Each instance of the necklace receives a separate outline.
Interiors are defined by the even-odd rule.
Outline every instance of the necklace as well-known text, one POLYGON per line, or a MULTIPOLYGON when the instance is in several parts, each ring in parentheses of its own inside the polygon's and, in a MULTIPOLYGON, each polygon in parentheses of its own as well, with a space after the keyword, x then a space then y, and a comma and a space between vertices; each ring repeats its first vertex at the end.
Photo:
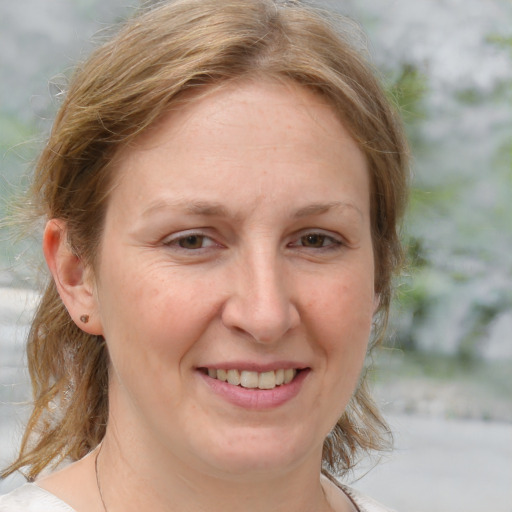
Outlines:
POLYGON ((108 512, 107 509, 102 493, 100 482, 98 467, 98 459, 101 452, 102 447, 102 443, 100 443, 99 447, 98 452, 95 459, 95 470, 96 482, 99 495, 101 501, 103 506, 104 512, 108 512))

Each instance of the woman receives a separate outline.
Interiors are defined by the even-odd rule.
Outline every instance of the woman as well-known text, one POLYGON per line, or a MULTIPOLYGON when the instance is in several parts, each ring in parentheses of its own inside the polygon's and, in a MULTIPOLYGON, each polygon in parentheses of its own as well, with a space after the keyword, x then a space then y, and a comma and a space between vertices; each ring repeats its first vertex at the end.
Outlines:
POLYGON ((136 16, 110 41, 97 50, 76 73, 37 167, 30 199, 47 221, 42 246, 52 275, 29 334, 28 356, 36 403, 17 459, 4 475, 24 467, 31 483, 0 499, 0 510, 63 510, 110 512, 118 510, 225 510, 372 511, 385 509, 334 480, 354 466, 359 452, 382 448, 387 431, 360 377, 367 351, 381 338, 391 297, 391 278, 402 258, 396 227, 403 214, 406 194, 406 150, 399 123, 366 62, 350 44, 347 23, 295 2, 264 0, 182 0, 159 3, 136 16), (63 462, 74 462, 53 473, 44 471, 63 462))

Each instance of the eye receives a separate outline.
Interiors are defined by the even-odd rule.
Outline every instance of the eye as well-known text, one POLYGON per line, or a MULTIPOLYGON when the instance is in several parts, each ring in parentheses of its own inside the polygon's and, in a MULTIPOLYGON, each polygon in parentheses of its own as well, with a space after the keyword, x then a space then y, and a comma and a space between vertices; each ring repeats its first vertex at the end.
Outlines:
POLYGON ((191 233, 171 238, 164 242, 164 245, 172 247, 177 247, 181 249, 188 250, 196 250, 203 249, 209 247, 217 245, 211 238, 205 235, 198 233, 191 233))
POLYGON ((324 246, 327 239, 329 238, 325 235, 317 233, 311 233, 313 234, 308 234, 301 237, 300 240, 302 246, 315 248, 319 248, 324 246))
POLYGON ((194 234, 178 239, 177 242, 179 246, 185 249, 197 249, 202 248, 205 238, 203 235, 198 235, 194 234))
POLYGON ((342 242, 334 237, 320 232, 309 232, 299 237, 296 242, 294 242, 290 245, 297 247, 302 247, 312 249, 325 249, 334 248, 342 245, 342 242))

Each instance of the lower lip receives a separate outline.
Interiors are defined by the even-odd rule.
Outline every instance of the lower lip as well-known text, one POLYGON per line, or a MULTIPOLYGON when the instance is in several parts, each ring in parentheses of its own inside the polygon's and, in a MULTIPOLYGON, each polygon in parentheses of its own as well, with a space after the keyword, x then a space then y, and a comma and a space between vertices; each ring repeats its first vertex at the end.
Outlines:
POLYGON ((300 371, 290 383, 281 385, 269 390, 263 390, 232 385, 226 382, 209 377, 206 373, 198 372, 205 382, 213 392, 231 404, 247 409, 260 410, 276 408, 283 405, 293 399, 299 392, 305 379, 309 373, 310 369, 305 369, 300 371))

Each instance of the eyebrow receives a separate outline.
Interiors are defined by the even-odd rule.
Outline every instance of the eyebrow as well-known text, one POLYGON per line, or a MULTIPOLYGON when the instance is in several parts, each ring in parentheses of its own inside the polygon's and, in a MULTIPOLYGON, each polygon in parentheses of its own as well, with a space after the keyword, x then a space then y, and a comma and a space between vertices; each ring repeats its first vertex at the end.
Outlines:
POLYGON ((309 216, 320 215, 329 211, 333 209, 347 209, 347 208, 355 210, 361 218, 364 218, 362 211, 356 206, 354 204, 340 201, 332 201, 334 202, 322 203, 315 203, 311 204, 299 209, 294 215, 295 218, 300 218, 309 216))
MULTIPOLYGON (((182 210, 188 215, 219 217, 231 217, 230 212, 223 204, 218 202, 200 201, 194 200, 190 201, 186 200, 161 200, 152 204, 143 211, 143 216, 149 216, 159 211, 171 208, 176 208, 182 210)), ((300 218, 324 214, 334 209, 352 209, 358 213, 361 218, 365 218, 362 212, 355 204, 339 201, 334 201, 323 203, 313 203, 305 206, 299 209, 293 214, 293 218, 300 218)), ((239 217, 239 215, 233 215, 233 217, 239 217)))
POLYGON ((170 201, 162 200, 154 203, 144 210, 143 216, 148 216, 161 210, 172 208, 178 208, 184 210, 186 214, 204 216, 214 216, 225 217, 229 216, 229 212, 222 203, 202 201, 170 201))

